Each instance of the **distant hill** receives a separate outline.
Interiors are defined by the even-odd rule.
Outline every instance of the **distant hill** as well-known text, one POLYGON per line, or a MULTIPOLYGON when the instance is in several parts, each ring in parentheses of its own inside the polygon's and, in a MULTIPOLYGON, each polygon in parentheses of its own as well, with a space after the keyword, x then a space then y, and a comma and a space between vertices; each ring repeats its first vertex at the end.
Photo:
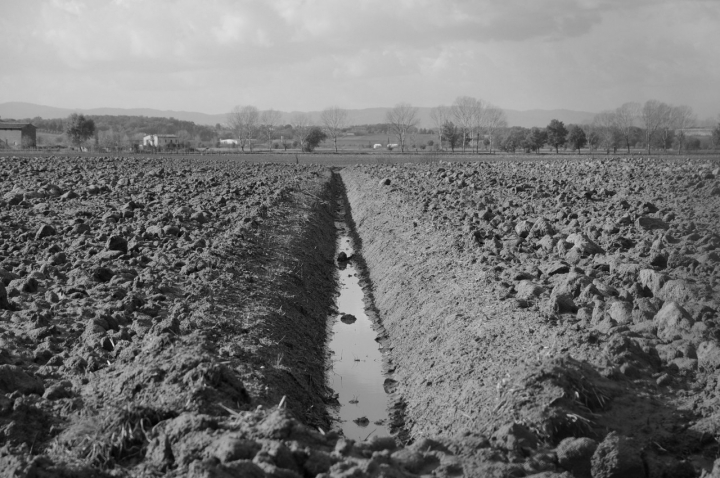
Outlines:
POLYGON ((552 110, 539 110, 534 110, 521 111, 513 110, 505 110, 508 120, 508 126, 537 127, 544 127, 548 125, 552 119, 557 119, 566 124, 585 124, 590 123, 594 120, 595 113, 562 109, 552 110))
MULTIPOLYGON (((522 111, 505 109, 509 126, 535 127, 546 127, 552 119, 558 119, 566 124, 583 124, 592 122, 596 113, 561 109, 553 110, 534 110, 522 111)), ((386 122, 386 113, 391 108, 385 107, 370 108, 349 110, 349 119, 351 124, 377 124, 386 122)), ((428 128, 433 126, 430 114, 432 107, 418 107, 418 114, 420 121, 420 126, 428 128)), ((288 122, 294 113, 283 113, 284 121, 288 122)), ((316 119, 320 116, 319 110, 307 113, 316 119)))
MULTIPOLYGON (((41 117, 45 119, 64 118, 74 112, 91 115, 143 116, 173 118, 185 121, 191 121, 199 125, 206 125, 213 126, 219 123, 224 124, 226 120, 226 114, 209 114, 196 112, 165 110, 159 110, 147 108, 113 108, 75 109, 59 108, 22 102, 9 102, 0 104, 0 118, 23 119, 41 117)), ((557 119, 567 124, 579 124, 591 122, 595 113, 560 109, 555 110, 530 110, 526 111, 506 110, 509 126, 538 127, 544 127, 553 119, 557 119)), ((349 110, 350 124, 371 124, 384 123, 386 112, 391 108, 383 107, 370 108, 349 110)), ((419 107, 418 111, 421 127, 431 127, 430 112, 432 108, 428 107, 419 107)), ((288 123, 296 112, 282 112, 283 122, 288 123)), ((319 111, 313 111, 307 113, 316 120, 319 116, 319 111)))
POLYGON ((21 102, 9 102, 0 104, 0 118, 7 118, 20 119, 40 117, 45 119, 64 118, 73 113, 79 113, 88 115, 139 116, 173 118, 184 121, 191 121, 197 124, 213 126, 218 123, 225 124, 226 114, 219 114, 215 115, 193 112, 149 109, 151 108, 114 108, 74 109, 60 108, 21 102))

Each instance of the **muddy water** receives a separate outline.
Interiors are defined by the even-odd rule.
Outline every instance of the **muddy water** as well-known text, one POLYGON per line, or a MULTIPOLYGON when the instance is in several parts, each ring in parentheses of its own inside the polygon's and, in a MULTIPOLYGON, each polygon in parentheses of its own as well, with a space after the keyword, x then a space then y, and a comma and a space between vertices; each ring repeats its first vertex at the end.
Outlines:
MULTIPOLYGON (((359 272, 352 258, 346 262, 339 262, 339 295, 336 302, 339 313, 331 318, 332 331, 329 344, 332 366, 328 374, 329 385, 336 392, 339 403, 334 412, 340 427, 347 438, 362 440, 374 435, 384 436, 390 435, 388 419, 388 397, 383 387, 384 377, 382 363, 382 356, 376 341, 377 334, 373 329, 373 325, 365 310, 364 293, 360 285, 359 272)), ((350 258, 354 252, 351 238, 344 232, 344 225, 339 225, 338 254, 343 251, 350 258)))

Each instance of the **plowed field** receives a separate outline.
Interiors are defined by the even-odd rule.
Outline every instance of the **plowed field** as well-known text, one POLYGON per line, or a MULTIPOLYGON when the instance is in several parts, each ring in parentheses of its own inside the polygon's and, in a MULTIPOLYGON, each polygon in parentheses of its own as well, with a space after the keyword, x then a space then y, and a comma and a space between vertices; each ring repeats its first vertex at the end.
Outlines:
POLYGON ((720 341, 720 161, 713 159, 489 159, 468 163, 425 160, 392 165, 333 165, 248 163, 228 158, 5 158, 0 167, 0 476, 479 476, 674 477, 711 475, 717 454, 720 341), (343 438, 329 411, 336 397, 327 380, 327 336, 337 287, 336 228, 342 210, 358 253, 384 359, 395 436, 356 441, 343 438))

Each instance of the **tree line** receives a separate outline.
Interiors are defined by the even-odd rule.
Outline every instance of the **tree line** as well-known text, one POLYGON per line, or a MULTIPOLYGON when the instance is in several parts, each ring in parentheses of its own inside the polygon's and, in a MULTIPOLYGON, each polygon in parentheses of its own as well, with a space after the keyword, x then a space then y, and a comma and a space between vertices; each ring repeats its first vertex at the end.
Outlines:
MULTIPOLYGON (((686 131, 698 123, 691 107, 684 105, 674 106, 655 100, 639 103, 626 103, 615 109, 602 111, 588 124, 567 126, 559 120, 553 120, 544 128, 508 127, 506 115, 502 109, 484 100, 462 95, 449 106, 442 105, 430 109, 431 130, 419 128, 418 108, 406 103, 399 103, 386 112, 385 123, 363 126, 368 135, 381 132, 396 137, 399 150, 405 151, 414 134, 433 131, 439 137, 436 148, 477 152, 498 150, 512 152, 519 150, 538 152, 547 145, 558 153, 560 147, 579 151, 584 148, 617 152, 619 148, 629 149, 641 144, 650 152, 652 148, 666 150, 676 147, 679 154, 685 147, 696 147, 697 138, 688 138, 686 131)), ((123 149, 138 143, 143 134, 176 134, 180 144, 186 147, 215 146, 219 139, 233 139, 241 149, 252 151, 256 143, 266 143, 268 148, 298 147, 305 151, 313 151, 322 141, 329 141, 338 152, 338 139, 350 129, 348 110, 336 106, 326 107, 317 118, 304 113, 295 113, 287 124, 282 124, 282 114, 275 110, 260 110, 253 105, 234 107, 228 114, 224 125, 205 126, 172 118, 160 118, 137 116, 82 115, 74 114, 64 120, 35 118, 30 120, 40 131, 64 133, 75 146, 94 138, 96 145, 110 149, 123 149)), ((720 147, 720 122, 709 139, 716 148, 720 147)))
POLYGON ((622 105, 614 110, 606 110, 596 115, 592 124, 588 126, 588 133, 595 133, 598 137, 598 142, 603 149, 616 151, 619 147, 624 146, 630 153, 631 140, 637 136, 637 127, 641 128, 644 134, 648 155, 654 145, 666 150, 672 147, 673 140, 677 144, 679 154, 688 140, 684 130, 693 127, 697 122, 697 118, 691 107, 684 105, 674 106, 654 99, 647 101, 643 104, 631 102, 622 105))
POLYGON ((338 151, 337 140, 349 126, 348 121, 349 115, 347 110, 336 106, 325 108, 320 114, 319 123, 316 123, 310 115, 303 113, 297 113, 292 116, 290 123, 281 127, 281 113, 272 109, 261 111, 256 107, 251 105, 233 107, 227 118, 226 127, 233 135, 244 152, 246 145, 252 152, 254 140, 258 139, 268 144, 268 148, 272 148, 272 143, 280 136, 282 145, 286 149, 289 144, 298 145, 302 151, 308 152, 312 151, 322 142, 326 140, 332 141, 335 151, 338 151))
POLYGON ((272 149, 272 144, 279 134, 282 144, 285 149, 291 144, 299 146, 302 151, 311 152, 322 142, 328 139, 332 140, 337 153, 337 139, 348 126, 348 114, 347 110, 335 106, 324 109, 320 116, 321 125, 316 125, 308 114, 302 113, 297 113, 292 116, 290 123, 284 126, 281 123, 282 116, 280 112, 272 109, 262 111, 251 105, 234 107, 227 117, 226 127, 237 141, 240 148, 244 151, 246 146, 253 152, 254 141, 258 139, 268 144, 268 148, 272 149))
MULTIPOLYGON (((78 115, 93 121, 99 142, 112 138, 116 141, 124 141, 129 145, 133 139, 137 140, 139 136, 150 134, 174 134, 185 137, 188 141, 207 142, 213 141, 218 135, 217 127, 194 124, 194 122, 181 120, 173 118, 134 116, 97 115, 78 115)), ((47 119, 37 117, 24 120, 33 124, 41 132, 62 134, 66 132, 69 118, 47 119)))
MULTIPOLYGON (((608 153, 622 147, 629 153, 632 146, 642 141, 649 154, 652 148, 666 150, 677 147, 679 154, 688 143, 696 147, 699 142, 695 137, 691 142, 685 131, 698 123, 691 107, 684 105, 674 106, 655 100, 649 100, 643 104, 628 102, 613 110, 606 110, 596 115, 591 123, 582 125, 567 125, 555 118, 544 128, 508 127, 504 114, 501 110, 481 100, 469 97, 458 97, 451 106, 440 106, 433 109, 431 115, 440 144, 454 152, 459 147, 464 153, 468 146, 479 152, 481 146, 490 151, 495 147, 501 151, 514 152, 519 149, 537 152, 545 146, 552 147, 558 154, 560 146, 578 151, 586 147, 592 150, 603 149, 608 153)), ((720 147, 720 122, 713 132, 712 143, 716 148, 720 147)))

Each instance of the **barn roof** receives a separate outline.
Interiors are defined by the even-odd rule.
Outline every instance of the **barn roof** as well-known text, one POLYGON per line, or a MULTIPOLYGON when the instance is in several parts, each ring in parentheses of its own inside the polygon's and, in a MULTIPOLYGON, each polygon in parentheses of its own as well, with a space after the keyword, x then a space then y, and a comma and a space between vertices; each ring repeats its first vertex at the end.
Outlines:
POLYGON ((34 127, 32 124, 28 123, 4 123, 0 122, 0 129, 5 130, 19 130, 23 129, 28 126, 32 126, 34 127))

